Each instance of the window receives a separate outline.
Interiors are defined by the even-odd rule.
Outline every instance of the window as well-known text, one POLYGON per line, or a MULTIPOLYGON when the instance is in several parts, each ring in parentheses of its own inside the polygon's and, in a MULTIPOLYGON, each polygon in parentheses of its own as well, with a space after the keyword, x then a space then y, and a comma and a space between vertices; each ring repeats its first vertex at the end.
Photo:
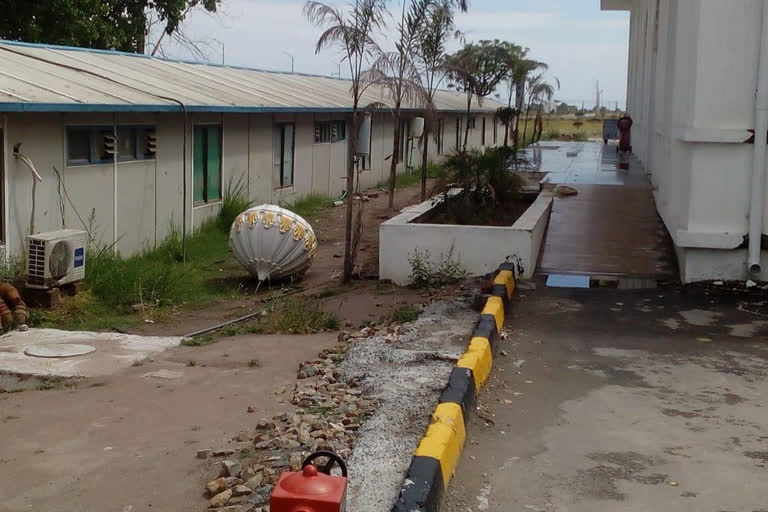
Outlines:
POLYGON ((493 145, 495 146, 498 144, 497 139, 497 121, 495 117, 494 116, 493 123, 493 145))
POLYGON ((445 127, 445 120, 439 118, 437 128, 437 154, 443 154, 444 135, 445 127))
POLYGON ((407 161, 408 141, 409 121, 405 120, 401 120, 400 133, 399 147, 397 163, 407 161))
POLYGON ((463 119, 459 118, 456 121, 456 148, 457 150, 462 147, 461 141, 462 139, 462 120, 463 119))
POLYGON ((343 120, 337 120, 335 121, 321 121, 315 122, 314 129, 314 143, 322 143, 337 142, 345 140, 346 136, 346 122, 343 120))
POLYGON ((486 141, 486 119, 484 116, 482 119, 481 145, 485 147, 486 141))
POLYGON ((194 199, 195 203, 206 203, 221 200, 221 165, 222 143, 222 129, 220 125, 199 125, 194 127, 194 171, 193 179, 194 199))
POLYGON ((473 117, 468 119, 468 123, 469 129, 475 129, 476 125, 476 118, 473 117))
POLYGON ((360 170, 370 170, 371 168, 372 147, 373 133, 373 119, 371 115, 370 124, 370 129, 368 143, 368 154, 366 155, 364 154, 360 155, 360 161, 359 159, 360 166, 360 170))
POLYGON ((295 127, 294 123, 281 123, 276 125, 273 138, 274 144, 273 159, 275 188, 282 188, 292 186, 294 182, 294 153, 295 145, 294 141, 295 127))
POLYGON ((113 162, 115 151, 118 155, 118 161, 131 161, 149 159, 154 159, 156 143, 155 128, 150 126, 118 126, 117 131, 118 136, 115 140, 112 126, 99 126, 95 127, 77 126, 67 128, 67 164, 71 166, 107 163, 113 162))

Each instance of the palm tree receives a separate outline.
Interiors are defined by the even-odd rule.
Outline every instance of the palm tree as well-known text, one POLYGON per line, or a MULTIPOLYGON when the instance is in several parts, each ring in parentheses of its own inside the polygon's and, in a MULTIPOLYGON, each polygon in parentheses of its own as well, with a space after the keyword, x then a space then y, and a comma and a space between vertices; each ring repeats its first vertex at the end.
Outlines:
POLYGON ((512 88, 514 86, 515 102, 515 109, 517 112, 515 119, 515 127, 513 133, 513 143, 516 148, 519 143, 519 121, 525 102, 526 85, 530 74, 539 71, 540 73, 548 70, 548 65, 543 62, 534 60, 527 57, 529 49, 524 47, 520 52, 517 59, 511 59, 509 63, 513 65, 510 70, 510 88, 509 97, 511 106, 512 88))
POLYGON ((527 128, 529 113, 532 105, 537 104, 538 108, 542 107, 541 102, 544 100, 551 101, 555 93, 560 87, 560 82, 558 78, 554 76, 555 85, 550 84, 544 80, 543 72, 528 78, 527 82, 528 96, 528 100, 525 119, 523 137, 523 144, 525 144, 527 133, 527 128))
POLYGON ((390 166, 388 208, 391 214, 394 206, 395 180, 401 142, 401 115, 403 103, 419 103, 424 95, 421 78, 415 60, 416 51, 425 29, 428 10, 434 0, 412 0, 407 11, 405 1, 403 5, 402 16, 397 28, 398 38, 393 52, 380 52, 368 76, 370 80, 384 87, 388 92, 394 104, 393 109, 394 129, 392 155, 390 166))
POLYGON ((372 33, 385 27, 386 0, 356 0, 347 13, 339 9, 317 1, 307 1, 304 7, 304 14, 311 23, 326 30, 318 38, 315 49, 316 54, 328 47, 335 47, 340 50, 349 68, 351 79, 351 92, 353 103, 351 118, 351 128, 348 135, 346 181, 345 244, 343 282, 351 281, 354 264, 352 250, 352 229, 354 177, 354 156, 361 119, 359 105, 362 95, 371 84, 364 80, 364 68, 368 63, 372 52, 377 46, 372 37, 372 33))
POLYGON ((433 130, 433 125, 436 121, 435 114, 434 97, 439 85, 446 76, 447 70, 444 64, 447 43, 451 39, 460 39, 463 35, 455 29, 454 20, 454 2, 450 0, 444 0, 431 3, 428 14, 428 19, 423 31, 419 47, 417 49, 416 58, 422 79, 426 104, 424 130, 422 136, 421 187, 421 201, 426 200, 427 188, 428 144, 430 134, 433 130))

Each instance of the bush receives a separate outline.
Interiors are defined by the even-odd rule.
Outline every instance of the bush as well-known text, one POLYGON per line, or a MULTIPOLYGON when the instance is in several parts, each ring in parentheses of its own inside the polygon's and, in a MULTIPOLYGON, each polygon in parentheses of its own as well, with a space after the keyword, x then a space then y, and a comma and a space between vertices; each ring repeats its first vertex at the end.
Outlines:
POLYGON ((573 140, 576 141, 586 141, 589 139, 588 138, 585 132, 581 131, 578 131, 573 134, 573 140))
POLYGON ((391 318, 392 323, 398 323, 402 324, 411 322, 415 320, 420 316, 422 312, 419 308, 412 306, 406 306, 395 309, 392 313, 391 318))
POLYGON ((573 122, 573 126, 576 127, 580 127, 584 125, 584 122, 579 120, 580 121, 577 121, 573 122))
POLYGON ((428 250, 422 251, 415 249, 413 253, 408 258, 411 269, 410 279, 412 287, 419 289, 434 287, 454 283, 466 277, 467 271, 461 263, 459 259, 453 257, 453 248, 451 248, 447 255, 441 255, 440 260, 436 263, 432 262, 430 258, 430 253, 428 250))
POLYGON ((561 135, 559 130, 552 128, 544 132, 543 136, 542 137, 543 140, 555 140, 559 139, 561 135))
POLYGON ((289 297, 278 302, 271 313, 258 323, 249 327, 246 332, 256 333, 301 334, 309 334, 327 330, 338 330, 340 326, 340 320, 336 315, 325 311, 323 302, 310 297, 289 297))
POLYGON ((441 178, 438 188, 443 194, 443 209, 449 222, 457 224, 470 224, 478 222, 484 223, 483 219, 492 219, 498 214, 498 208, 504 209, 520 198, 525 181, 522 175, 509 171, 524 162, 524 158, 511 147, 488 148, 483 151, 471 150, 464 152, 457 152, 449 156, 444 163, 445 175, 441 178), (462 191, 449 197, 447 191, 459 187, 462 191))

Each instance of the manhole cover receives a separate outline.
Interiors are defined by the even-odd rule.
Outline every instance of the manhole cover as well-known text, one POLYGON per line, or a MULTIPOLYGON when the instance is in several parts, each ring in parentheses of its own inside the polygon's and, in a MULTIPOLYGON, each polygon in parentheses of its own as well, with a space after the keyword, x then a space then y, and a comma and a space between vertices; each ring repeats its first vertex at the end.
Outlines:
POLYGON ((93 352, 97 349, 91 345, 54 343, 54 344, 33 345, 26 349, 24 353, 29 356, 47 358, 62 358, 79 356, 88 354, 93 352))

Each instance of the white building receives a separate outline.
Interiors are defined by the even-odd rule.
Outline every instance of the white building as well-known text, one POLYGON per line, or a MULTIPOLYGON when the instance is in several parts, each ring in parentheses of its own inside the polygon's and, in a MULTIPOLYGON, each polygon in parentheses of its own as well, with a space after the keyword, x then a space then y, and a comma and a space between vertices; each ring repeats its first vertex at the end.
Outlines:
POLYGON ((628 89, 628 112, 633 117, 632 140, 634 154, 642 161, 651 177, 658 210, 673 239, 678 257, 682 279, 686 282, 711 279, 768 279, 768 253, 761 249, 762 238, 768 230, 768 214, 765 181, 765 152, 768 121, 768 2, 761 0, 602 0, 603 10, 625 10, 631 12, 628 89), (757 125, 759 134, 754 145, 753 134, 757 125))
MULTIPOLYGON (((192 230, 218 211, 222 195, 230 183, 245 182, 249 199, 256 202, 289 203, 311 192, 337 198, 345 187, 346 145, 346 119, 351 111, 350 82, 333 78, 164 60, 141 55, 0 41, 0 109, 1 243, 8 254, 20 253, 34 215, 35 232, 89 227, 104 245, 114 243, 124 255, 161 242, 173 224, 192 230), (33 174, 14 152, 15 147, 33 163, 43 180, 36 185, 33 213, 33 174), (117 158, 105 152, 112 135, 117 134, 117 158)), ((393 117, 388 109, 373 112, 369 155, 362 159, 361 187, 368 187, 388 179, 393 135, 393 117)), ((440 139, 428 141, 431 158, 436 159, 456 146, 466 109, 465 96, 442 90, 436 96, 440 139)), ((470 145, 494 145, 499 133, 493 116, 496 106, 491 100, 476 106, 470 145)), ((370 88, 360 104, 389 101, 381 90, 370 88)), ((420 166, 421 154, 416 143, 411 165, 420 166)), ((406 119, 421 114, 413 105, 405 110, 406 119)))

